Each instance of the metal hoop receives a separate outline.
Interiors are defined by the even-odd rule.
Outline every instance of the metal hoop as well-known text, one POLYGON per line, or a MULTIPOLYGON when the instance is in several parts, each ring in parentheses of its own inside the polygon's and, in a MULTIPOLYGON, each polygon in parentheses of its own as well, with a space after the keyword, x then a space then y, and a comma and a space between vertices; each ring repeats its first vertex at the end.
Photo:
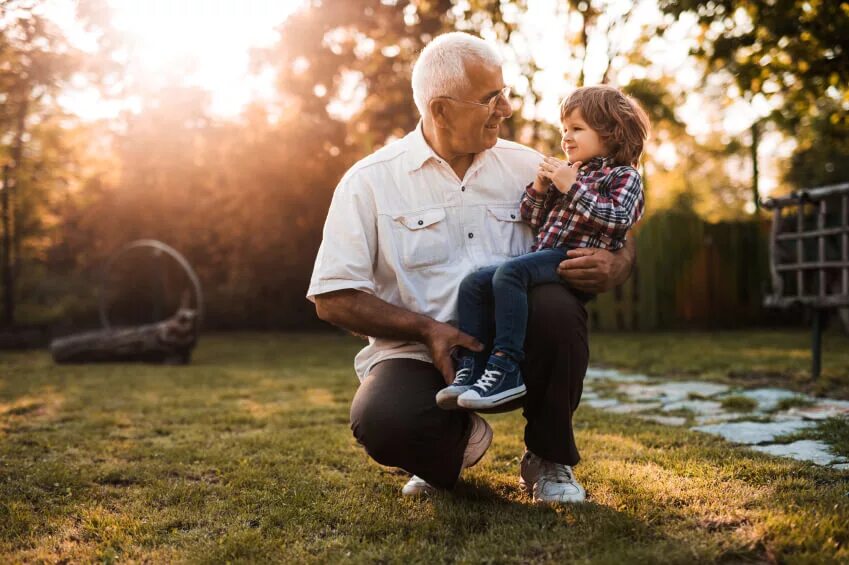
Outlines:
POLYGON ((197 306, 197 328, 199 328, 203 318, 203 297, 199 278, 186 259, 175 249, 160 241, 151 239, 143 239, 130 242, 113 254, 107 261, 102 271, 98 298, 100 319, 102 326, 106 329, 111 329, 106 310, 106 283, 112 266, 116 260, 132 249, 148 247, 168 254, 183 270, 190 280, 194 288, 195 299, 197 306))

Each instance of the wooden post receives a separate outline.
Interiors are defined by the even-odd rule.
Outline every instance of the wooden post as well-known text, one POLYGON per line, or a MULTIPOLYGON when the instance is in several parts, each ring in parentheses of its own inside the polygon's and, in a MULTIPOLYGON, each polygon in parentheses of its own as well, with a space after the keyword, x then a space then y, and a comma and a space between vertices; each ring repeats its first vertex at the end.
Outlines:
POLYGON ((752 140, 751 145, 751 156, 753 168, 752 189, 754 202, 756 211, 760 209, 759 182, 758 152, 759 140, 759 121, 752 122, 751 131, 752 140))
POLYGON ((825 314, 824 310, 819 308, 813 307, 813 314, 812 341, 812 379, 818 379, 821 371, 821 345, 823 318, 825 314))

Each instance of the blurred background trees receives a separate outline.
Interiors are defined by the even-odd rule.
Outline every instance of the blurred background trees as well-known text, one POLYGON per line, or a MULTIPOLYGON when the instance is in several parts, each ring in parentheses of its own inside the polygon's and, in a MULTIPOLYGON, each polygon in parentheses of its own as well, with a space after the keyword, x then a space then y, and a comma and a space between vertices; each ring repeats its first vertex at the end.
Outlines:
MULTIPOLYGON (((272 96, 247 102, 237 115, 224 116, 213 109, 213 93, 192 79, 192 66, 163 69, 154 79, 136 72, 131 42, 114 27, 114 3, 103 0, 71 1, 76 25, 88 33, 85 47, 54 16, 56 2, 6 0, 0 4, 0 162, 7 167, 7 216, 4 289, 16 307, 4 320, 24 324, 48 324, 59 331, 97 324, 93 283, 108 254, 134 238, 157 238, 180 250, 196 268, 208 295, 207 327, 281 329, 318 325, 304 297, 330 196, 345 170, 358 159, 412 129, 418 120, 410 89, 410 69, 420 48, 435 35, 452 29, 472 32, 502 45, 506 78, 517 94, 514 115, 501 134, 549 153, 558 153, 557 99, 578 85, 605 82, 620 86, 642 102, 652 118, 654 133, 645 161, 650 216, 675 213, 647 228, 645 241, 661 241, 693 220, 761 226, 739 230, 755 251, 764 228, 752 194, 849 180, 848 3, 791 1, 551 0, 306 0, 277 26, 277 40, 251 50, 250 75, 273 75, 272 96), (133 101, 112 117, 84 120, 62 102, 63 93, 83 85, 99 90, 103 101, 133 101), (759 155, 760 174, 753 167, 753 155, 759 155)), ((646 264, 677 263, 668 276, 684 280, 712 264, 702 242, 724 240, 713 228, 692 230, 693 249, 677 258, 641 248, 646 264)), ((731 276, 742 282, 732 291, 754 305, 760 298, 759 275, 731 276)), ((694 292, 686 281, 653 284, 675 293, 694 292)), ((747 269, 746 256, 736 256, 734 269, 747 269)), ((745 323, 763 321, 754 307, 745 323)), ((654 297, 656 301, 681 302, 672 295, 654 297)), ((675 324, 658 314, 653 325, 675 324)))

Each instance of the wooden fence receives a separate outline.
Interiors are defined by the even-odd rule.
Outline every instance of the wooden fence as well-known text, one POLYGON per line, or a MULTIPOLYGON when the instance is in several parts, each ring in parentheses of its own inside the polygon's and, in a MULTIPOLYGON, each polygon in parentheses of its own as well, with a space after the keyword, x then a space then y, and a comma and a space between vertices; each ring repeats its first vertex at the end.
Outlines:
POLYGON ((591 328, 607 330, 713 329, 769 325, 781 320, 781 314, 763 307, 763 299, 769 280, 768 249, 769 223, 761 220, 709 224, 689 212, 672 211, 654 214, 635 229, 638 253, 637 269, 628 282, 619 288, 599 296, 588 305, 591 328))

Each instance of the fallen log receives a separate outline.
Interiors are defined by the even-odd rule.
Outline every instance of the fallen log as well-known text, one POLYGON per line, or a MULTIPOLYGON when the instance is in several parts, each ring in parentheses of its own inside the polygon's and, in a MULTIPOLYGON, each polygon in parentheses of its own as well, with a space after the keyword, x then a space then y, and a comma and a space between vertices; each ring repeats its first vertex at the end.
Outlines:
POLYGON ((173 317, 157 323, 133 327, 99 330, 77 334, 53 340, 49 346, 55 363, 137 362, 176 364, 189 364, 191 353, 197 341, 197 311, 187 308, 180 308, 173 317))

